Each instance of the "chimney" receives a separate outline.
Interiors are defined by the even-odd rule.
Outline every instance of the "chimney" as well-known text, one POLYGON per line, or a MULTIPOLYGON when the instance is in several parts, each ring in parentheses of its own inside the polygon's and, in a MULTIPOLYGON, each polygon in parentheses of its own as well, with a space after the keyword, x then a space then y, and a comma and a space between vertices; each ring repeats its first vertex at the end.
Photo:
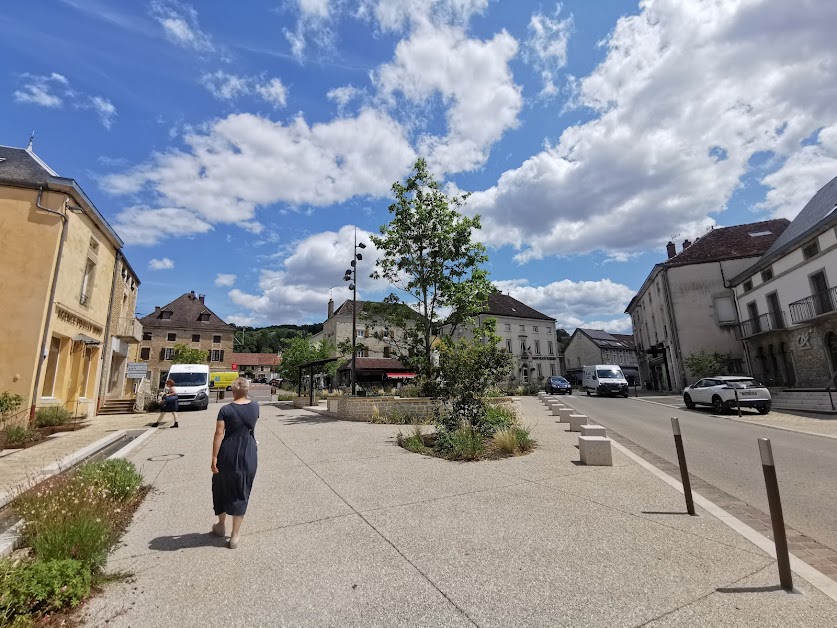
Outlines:
POLYGON ((669 241, 666 246, 668 258, 669 259, 673 258, 676 254, 676 247, 674 243, 670 241, 669 241))
POLYGON ((159 312, 161 308, 161 306, 155 306, 155 312, 159 312))
POLYGON ((198 294, 198 298, 201 303, 204 304, 205 296, 204 294, 200 294, 199 296, 198 294))
POLYGON ((327 320, 331 318, 333 316, 334 310, 334 302, 332 298, 330 298, 328 302, 328 313, 327 320))
POLYGON ((195 298, 195 292, 193 289, 190 293, 190 297, 193 301, 195 298))
POLYGON ((687 249, 692 244, 690 240, 686 239, 687 240, 684 240, 682 244, 683 250, 687 249))

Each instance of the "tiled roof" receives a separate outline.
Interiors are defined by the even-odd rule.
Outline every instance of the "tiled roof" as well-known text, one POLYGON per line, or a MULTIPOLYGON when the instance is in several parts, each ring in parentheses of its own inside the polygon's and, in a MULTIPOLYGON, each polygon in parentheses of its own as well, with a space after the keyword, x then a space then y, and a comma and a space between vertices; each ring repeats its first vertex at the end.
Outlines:
POLYGON ((232 353, 232 363, 237 364, 240 366, 278 366, 281 362, 281 356, 274 354, 250 353, 232 353))
MULTIPOLYGON (((399 371, 407 371, 408 369, 402 365, 398 359, 394 358, 374 358, 356 357, 356 370, 376 370, 399 371)), ((351 361, 346 364, 341 366, 339 370, 343 370, 350 369, 351 361)))
POLYGON ((615 339, 623 343, 630 349, 635 350, 635 343, 633 335, 627 334, 611 334, 615 339))
POLYGON ((787 228, 790 222, 783 218, 759 222, 713 229, 676 255, 663 263, 666 266, 676 266, 747 257, 761 256, 774 244, 787 228))
POLYGON ((0 183, 36 186, 45 186, 49 180, 57 175, 30 151, 19 148, 0 146, 0 183))
POLYGON ((204 329, 233 332, 235 327, 227 324, 209 309, 193 291, 182 295, 167 305, 155 310, 155 312, 140 319, 144 328, 172 328, 196 330, 204 329), (171 318, 167 319, 162 318, 162 313, 165 309, 172 312, 171 318), (199 321, 200 315, 205 312, 210 315, 207 321, 199 321))
POLYGON ((526 318, 553 321, 557 320, 542 313, 512 297, 499 292, 495 292, 489 295, 487 306, 480 313, 499 316, 526 318))
POLYGON ((837 212, 832 213, 837 205, 837 176, 818 191, 809 201, 790 224, 772 244, 759 261, 753 266, 733 279, 731 283, 738 283, 745 278, 766 267, 785 254, 796 247, 832 222, 837 222, 837 212), (825 218, 831 218, 826 223, 825 218))
POLYGON ((599 348, 633 348, 633 341, 631 345, 627 345, 624 341, 609 333, 603 330, 598 330, 578 328, 576 331, 587 335, 599 348))
MULTIPOLYGON (((393 308, 404 308, 407 314, 418 317, 418 314, 408 306, 404 304, 390 304, 382 302, 376 302, 357 300, 357 316, 362 319, 365 304, 379 308, 384 308, 388 307, 393 308)), ((354 305, 352 299, 347 299, 334 311, 333 316, 347 317, 351 317, 354 305)))

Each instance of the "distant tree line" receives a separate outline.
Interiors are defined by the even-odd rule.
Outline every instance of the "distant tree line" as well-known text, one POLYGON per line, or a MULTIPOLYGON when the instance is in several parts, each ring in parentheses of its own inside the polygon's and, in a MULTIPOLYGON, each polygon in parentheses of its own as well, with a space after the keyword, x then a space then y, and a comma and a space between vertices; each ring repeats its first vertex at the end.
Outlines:
POLYGON ((249 327, 237 327, 234 337, 234 351, 238 353, 253 353, 276 354, 287 349, 294 338, 310 336, 323 330, 323 324, 299 325, 284 324, 286 325, 271 326, 259 328, 249 327))

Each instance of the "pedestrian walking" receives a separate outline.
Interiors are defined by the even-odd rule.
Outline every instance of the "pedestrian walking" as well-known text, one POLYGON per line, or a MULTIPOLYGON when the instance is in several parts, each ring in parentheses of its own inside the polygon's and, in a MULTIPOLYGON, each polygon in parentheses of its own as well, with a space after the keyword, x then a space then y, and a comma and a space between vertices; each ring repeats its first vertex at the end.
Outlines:
POLYGON ((219 521, 212 526, 212 532, 219 537, 226 537, 226 519, 228 515, 232 517, 232 526, 229 542, 230 550, 238 547, 240 530, 247 508, 251 490, 257 467, 257 444, 254 433, 255 426, 259 416, 259 407, 256 401, 250 400, 248 396, 250 381, 240 376, 232 384, 233 401, 221 408, 216 423, 211 462, 213 507, 219 521))
POLYGON ((163 398, 163 405, 162 410, 158 419, 153 425, 153 427, 158 427, 163 420, 166 413, 172 413, 174 421, 172 428, 176 428, 179 427, 177 414, 178 408, 178 397, 175 388, 175 383, 172 379, 168 379, 166 382, 163 398))

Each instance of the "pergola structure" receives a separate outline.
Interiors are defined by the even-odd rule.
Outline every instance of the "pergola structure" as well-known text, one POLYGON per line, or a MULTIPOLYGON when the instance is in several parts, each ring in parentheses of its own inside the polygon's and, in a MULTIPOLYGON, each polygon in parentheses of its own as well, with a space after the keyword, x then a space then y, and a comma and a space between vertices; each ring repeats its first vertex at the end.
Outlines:
POLYGON ((304 369, 308 369, 309 381, 309 405, 313 406, 314 394, 314 381, 313 383, 314 368, 339 360, 340 358, 335 357, 307 362, 303 363, 298 366, 298 396, 301 397, 302 389, 302 378, 304 369))

